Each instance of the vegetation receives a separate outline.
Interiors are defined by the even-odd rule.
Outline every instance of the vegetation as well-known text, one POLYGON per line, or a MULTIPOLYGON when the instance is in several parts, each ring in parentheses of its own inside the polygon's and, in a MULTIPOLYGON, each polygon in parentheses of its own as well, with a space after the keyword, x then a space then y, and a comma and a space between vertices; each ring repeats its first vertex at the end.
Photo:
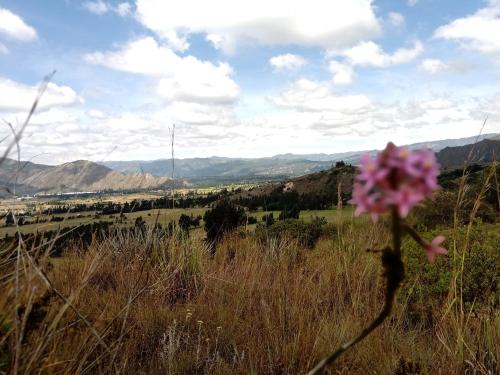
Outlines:
MULTIPOLYGON (((237 200, 221 199, 212 202, 200 221, 199 212, 179 211, 167 221, 159 222, 160 211, 146 210, 114 213, 111 221, 92 216, 93 226, 78 225, 63 231, 55 230, 34 236, 24 235, 10 236, 0 242, 0 373, 48 374, 118 373, 221 374, 250 373, 283 374, 305 373, 335 348, 358 333, 379 312, 384 300, 384 277, 380 263, 381 253, 366 249, 380 249, 390 238, 385 214, 374 226, 366 217, 355 218, 351 209, 304 212, 300 196, 276 191, 276 211, 258 214, 261 219, 254 230, 243 231, 243 225, 254 222, 237 200), (297 217, 274 221, 279 211, 291 210, 297 201, 297 217), (184 233, 203 224, 207 240, 184 233)), ((494 374, 500 371, 500 292, 499 285, 500 243, 496 178, 497 168, 481 168, 465 177, 451 174, 433 203, 419 208, 409 220, 416 223, 427 241, 442 233, 448 238, 444 244, 449 253, 430 264, 417 244, 406 238, 402 244, 402 256, 406 266, 406 277, 396 299, 392 315, 374 333, 338 360, 329 370, 331 374, 494 374), (495 215, 482 215, 484 206, 495 215)), ((13 231, 21 228, 11 213, 13 231)))
POLYGON ((225 199, 218 202, 214 208, 206 212, 203 217, 206 234, 206 240, 213 252, 215 249, 215 245, 222 240, 225 235, 234 231, 239 226, 243 225, 247 219, 244 210, 240 207, 236 206, 228 200, 225 199))
MULTIPOLYGON (((388 234, 382 225, 371 227, 364 219, 343 221, 338 236, 320 239, 313 250, 307 250, 294 239, 263 243, 252 236, 230 236, 218 244, 215 256, 210 255, 203 244, 195 239, 157 236, 152 232, 109 235, 104 241, 94 241, 84 253, 78 245, 69 246, 62 258, 55 259, 20 248, 2 262, 3 293, 0 298, 2 336, 0 368, 9 372, 16 364, 25 373, 100 373, 105 372, 144 373, 303 373, 339 343, 352 336, 378 311, 381 301, 382 280, 376 254, 366 253, 365 249, 386 241, 388 234), (17 258, 27 266, 16 270, 17 258), (15 274, 21 282, 16 288, 15 274), (51 282, 44 282, 40 272, 51 282)), ((439 259, 435 264, 427 264, 424 255, 408 244, 402 245, 412 261, 424 266, 425 274, 410 273, 399 296, 393 318, 332 368, 332 373, 366 373, 399 374, 412 367, 418 367, 421 373, 495 373, 498 368, 499 344, 498 286, 489 281, 498 277, 493 268, 479 285, 475 284, 486 265, 497 264, 499 225, 472 224, 467 247, 467 227, 448 231, 447 245, 454 254, 439 259), (467 255, 485 251, 490 258, 480 262, 467 255), (459 291, 468 286, 475 286, 464 294, 459 291), (464 255, 464 265, 458 261, 464 255)))

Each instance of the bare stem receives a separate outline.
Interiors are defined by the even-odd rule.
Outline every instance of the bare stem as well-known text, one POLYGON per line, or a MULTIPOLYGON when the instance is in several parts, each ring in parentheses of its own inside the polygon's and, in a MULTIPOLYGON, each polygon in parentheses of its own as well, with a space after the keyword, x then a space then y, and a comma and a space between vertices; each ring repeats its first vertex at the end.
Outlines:
POLYGON ((372 332, 389 316, 392 310, 394 299, 397 291, 404 278, 404 265, 401 259, 401 220, 395 208, 392 213, 393 246, 394 250, 387 246, 383 251, 382 260, 382 264, 384 268, 384 275, 386 279, 386 289, 384 306, 379 314, 358 336, 343 344, 334 352, 327 357, 321 360, 307 375, 313 375, 322 374, 326 367, 330 365, 345 352, 367 337, 372 332))

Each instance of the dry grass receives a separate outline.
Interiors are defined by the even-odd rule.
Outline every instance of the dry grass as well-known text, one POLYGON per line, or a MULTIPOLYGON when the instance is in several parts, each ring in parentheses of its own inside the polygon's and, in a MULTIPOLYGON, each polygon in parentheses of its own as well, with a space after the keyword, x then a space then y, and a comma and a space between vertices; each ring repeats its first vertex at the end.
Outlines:
MULTIPOLYGON (((246 373, 289 374, 303 373, 343 341, 350 338, 375 316, 382 303, 383 280, 380 274, 378 255, 366 253, 364 249, 385 243, 389 237, 382 225, 373 226, 363 222, 344 223, 342 238, 322 239, 313 250, 301 249, 293 241, 260 245, 251 237, 232 236, 222 244, 213 258, 196 239, 157 238, 153 235, 117 235, 82 252, 69 248, 65 257, 52 259, 20 246, 2 254, 0 308, 1 338, 0 372, 57 374, 104 373, 218 373, 223 374, 246 373)), ((339 360, 329 371, 335 374, 438 374, 464 373, 494 374, 500 355, 499 313, 467 314, 465 321, 455 303, 435 301, 433 326, 408 326, 405 300, 401 298, 392 319, 339 360)))

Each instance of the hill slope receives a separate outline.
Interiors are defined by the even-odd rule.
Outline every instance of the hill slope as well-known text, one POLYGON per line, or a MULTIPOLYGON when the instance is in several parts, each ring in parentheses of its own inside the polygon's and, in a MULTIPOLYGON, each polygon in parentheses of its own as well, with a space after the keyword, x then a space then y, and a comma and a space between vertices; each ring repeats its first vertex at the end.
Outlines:
POLYGON ((124 173, 115 171, 109 168, 93 162, 81 160, 62 164, 57 166, 51 166, 20 162, 21 166, 17 175, 17 183, 15 177, 18 169, 16 161, 7 160, 0 171, 0 184, 7 187, 13 192, 14 188, 18 194, 41 192, 61 193, 65 192, 115 190, 132 190, 165 188, 172 185, 172 180, 167 177, 159 177, 146 173, 124 173))
POLYGON ((477 143, 455 147, 447 147, 436 154, 437 158, 442 168, 449 169, 463 167, 467 161, 470 163, 478 163, 480 164, 489 163, 500 158, 500 140, 490 139, 485 139, 477 143))

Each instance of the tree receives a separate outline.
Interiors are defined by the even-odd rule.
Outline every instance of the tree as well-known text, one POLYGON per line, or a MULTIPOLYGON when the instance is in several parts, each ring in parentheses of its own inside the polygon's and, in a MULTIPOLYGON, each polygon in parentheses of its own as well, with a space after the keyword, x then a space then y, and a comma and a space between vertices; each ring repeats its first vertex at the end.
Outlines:
POLYGON ((186 232, 190 230, 189 229, 192 224, 192 218, 185 214, 181 214, 181 215, 178 222, 181 229, 182 230, 186 232))
POLYGON ((265 224, 267 228, 268 227, 274 224, 274 222, 275 222, 273 213, 271 211, 271 213, 263 215, 262 220, 265 224))
POLYGON ((288 209, 286 208, 283 210, 281 212, 278 219, 280 220, 291 219, 299 219, 300 209, 298 205, 293 205, 291 209, 288 209))
POLYGON ((14 218, 12 212, 8 212, 8 213, 5 218, 5 222, 6 226, 9 226, 14 225, 14 218))
POLYGON ((215 250, 215 245, 228 233, 232 232, 239 226, 244 224, 246 220, 246 216, 244 211, 242 208, 235 205, 228 200, 225 199, 218 202, 213 209, 206 211, 203 218, 204 222, 204 226, 206 233, 206 240, 211 247, 212 250, 215 250))

